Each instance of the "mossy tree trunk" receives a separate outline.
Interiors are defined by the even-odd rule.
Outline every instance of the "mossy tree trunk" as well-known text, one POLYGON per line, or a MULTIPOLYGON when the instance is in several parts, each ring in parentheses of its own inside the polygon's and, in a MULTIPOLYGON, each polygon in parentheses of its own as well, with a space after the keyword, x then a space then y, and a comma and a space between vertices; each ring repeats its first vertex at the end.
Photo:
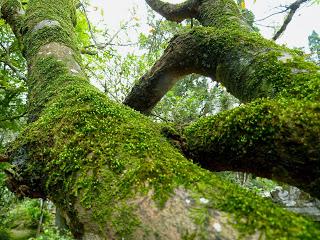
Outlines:
MULTIPOLYGON (((261 198, 223 180, 186 159, 181 152, 171 145, 158 125, 136 111, 108 100, 106 96, 91 86, 83 71, 74 31, 76 2, 72 0, 30 0, 25 13, 18 0, 0 0, 2 16, 10 25, 21 44, 23 53, 28 63, 28 98, 30 123, 8 151, 8 156, 13 166, 8 179, 8 186, 18 194, 24 196, 48 198, 55 203, 67 220, 68 224, 76 239, 233 239, 241 237, 255 239, 261 238, 318 239, 320 232, 316 225, 310 221, 281 209, 261 198)), ((262 155, 269 152, 271 145, 277 143, 281 152, 282 139, 305 140, 303 151, 308 151, 307 160, 316 166, 319 159, 319 149, 314 148, 319 142, 315 130, 319 129, 317 93, 312 94, 311 88, 319 86, 318 70, 313 66, 304 62, 293 52, 269 43, 249 31, 237 14, 238 10, 231 0, 217 1, 191 1, 177 6, 168 4, 169 9, 185 9, 201 20, 204 26, 215 24, 217 28, 210 27, 194 29, 175 38, 170 44, 190 44, 188 49, 181 48, 182 60, 180 65, 169 57, 174 48, 167 49, 167 63, 155 65, 146 81, 165 81, 164 86, 173 85, 172 81, 180 77, 175 68, 181 67, 183 75, 193 71, 218 78, 239 97, 248 101, 273 94, 272 99, 256 101, 237 110, 225 113, 215 118, 204 119, 185 130, 184 153, 210 168, 222 169, 229 165, 234 169, 262 172, 277 177, 282 175, 263 166, 269 158, 262 155), (188 51, 198 50, 201 45, 203 61, 197 56, 199 63, 192 65, 188 51), (235 142, 228 145, 228 141, 241 139, 242 134, 245 140, 239 147, 235 142), (233 19, 228 31, 222 31, 229 18, 233 19), (257 144, 257 153, 247 150, 246 145, 251 147, 257 144), (271 78, 278 72, 276 86, 271 78), (289 51, 290 57, 283 61, 283 55, 289 51), (254 156, 260 162, 254 167, 254 156), (205 62, 205 67, 198 68, 200 62, 205 62), (270 59, 275 63, 270 66, 266 60, 270 59), (234 41, 235 36, 242 36, 241 40, 234 41), (283 128, 266 128, 270 125, 279 127, 283 128), (216 164, 211 163, 210 159, 217 160, 216 164), (215 13, 216 7, 221 10, 215 13), (234 159, 230 156, 241 156, 234 159)), ((302 157, 293 158, 294 162, 283 163, 292 152, 283 152, 278 164, 275 160, 279 155, 273 154, 275 166, 283 166, 284 172, 306 160, 302 157)), ((298 183, 306 180, 290 174, 288 178, 298 183)), ((159 88, 150 88, 146 94, 158 93, 159 88)), ((131 94, 131 102, 138 98, 131 94)))

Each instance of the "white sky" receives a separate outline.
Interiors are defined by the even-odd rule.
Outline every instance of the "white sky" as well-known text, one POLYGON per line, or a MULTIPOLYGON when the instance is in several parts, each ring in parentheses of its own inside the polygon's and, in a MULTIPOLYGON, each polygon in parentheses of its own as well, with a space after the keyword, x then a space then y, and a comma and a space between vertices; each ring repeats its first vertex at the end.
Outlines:
MULTIPOLYGON (((320 4, 309 6, 305 6, 298 10, 295 15, 284 34, 276 41, 281 44, 285 43, 290 47, 308 47, 308 36, 314 30, 320 33, 320 4)), ((92 6, 96 6, 103 9, 104 13, 104 20, 108 27, 109 28, 115 31, 119 28, 120 21, 128 19, 130 15, 130 11, 134 6, 137 7, 137 15, 140 19, 142 26, 141 31, 148 31, 147 27, 143 23, 145 22, 146 14, 146 5, 144 0, 89 0, 92 6)), ((274 7, 287 4, 294 2, 294 0, 257 0, 256 3, 253 3, 254 0, 246 0, 248 8, 253 11, 257 19, 262 18, 274 12, 279 11, 274 7)), ((273 25, 273 26, 281 24, 284 17, 284 15, 278 15, 260 23, 266 25, 273 25)), ((259 27, 263 35, 268 38, 271 38, 273 31, 272 29, 259 27)), ((94 23, 95 22, 100 11, 90 11, 90 17, 94 23)), ((168 0, 168 2, 175 3, 181 2, 184 0, 168 0)))

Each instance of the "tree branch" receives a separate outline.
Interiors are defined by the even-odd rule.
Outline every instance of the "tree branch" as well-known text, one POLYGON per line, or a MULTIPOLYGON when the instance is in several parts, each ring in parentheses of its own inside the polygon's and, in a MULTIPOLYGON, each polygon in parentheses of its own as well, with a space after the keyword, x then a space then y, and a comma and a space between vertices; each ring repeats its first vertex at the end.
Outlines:
MULTIPOLYGON (((274 43, 259 45, 258 39, 251 39, 253 40, 249 45, 242 41, 235 48, 229 48, 229 44, 237 39, 244 38, 246 33, 235 32, 231 29, 221 29, 221 32, 215 28, 203 27, 197 27, 188 32, 175 36, 170 42, 164 53, 151 69, 135 85, 125 100, 124 104, 144 114, 149 114, 154 107, 179 79, 188 74, 194 73, 209 77, 221 83, 226 86, 229 92, 243 102, 247 102, 257 97, 267 97, 268 91, 276 91, 265 87, 260 78, 260 83, 253 87, 248 79, 255 70, 251 69, 252 62, 261 55, 272 50, 272 44, 276 47, 274 43), (252 52, 257 49, 256 53, 252 52), (224 64, 228 61, 228 65, 224 64), (241 60, 246 58, 246 61, 241 60), (255 46, 253 42, 257 43, 255 46)), ((273 87, 268 83, 269 88, 273 87)))
POLYGON ((146 3, 155 11, 164 17, 168 20, 176 22, 180 22, 188 18, 193 18, 197 16, 198 12, 199 0, 188 0, 182 3, 178 4, 172 4, 164 2, 160 0, 146 0, 146 3))
POLYGON ((282 11, 275 12, 264 17, 259 19, 255 20, 255 22, 263 21, 275 15, 283 13, 288 11, 288 9, 286 6, 285 9, 281 10, 282 11))
POLYGON ((314 118, 320 119, 317 110, 318 104, 293 100, 276 99, 278 100, 260 100, 243 106, 230 111, 225 112, 213 117, 203 118, 185 129, 184 133, 185 145, 184 151, 186 156, 192 159, 203 167, 212 171, 239 171, 252 173, 258 176, 281 181, 298 187, 316 197, 320 197, 319 183, 320 179, 320 120, 310 120, 314 118), (290 105, 290 111, 287 110, 290 105))
POLYGON ((80 0, 77 7, 82 8, 82 11, 85 16, 87 24, 88 24, 88 29, 90 33, 92 39, 95 45, 98 46, 99 44, 96 39, 94 34, 93 31, 90 20, 89 20, 86 9, 84 5, 80 0))
POLYGON ((153 108, 178 80, 184 76, 195 72, 200 74, 198 65, 194 61, 194 55, 197 51, 198 46, 196 38, 191 34, 182 34, 177 36, 176 36, 170 41, 169 45, 162 56, 154 65, 149 72, 145 74, 133 88, 124 101, 124 104, 144 114, 149 114, 153 108))
POLYGON ((28 112, 25 112, 18 115, 14 116, 13 116, 6 118, 4 118, 0 119, 0 122, 6 121, 10 121, 24 117, 27 113, 28 112))
POLYGON ((297 0, 289 6, 288 5, 287 9, 291 9, 290 10, 287 16, 279 30, 276 32, 272 39, 275 40, 277 40, 280 36, 286 29, 288 25, 291 21, 294 15, 297 10, 301 5, 302 4, 310 0, 297 0))
POLYGON ((26 81, 27 79, 23 73, 21 73, 19 69, 13 65, 10 61, 6 60, 1 60, 1 62, 2 62, 10 68, 18 77, 19 78, 22 80, 26 81))

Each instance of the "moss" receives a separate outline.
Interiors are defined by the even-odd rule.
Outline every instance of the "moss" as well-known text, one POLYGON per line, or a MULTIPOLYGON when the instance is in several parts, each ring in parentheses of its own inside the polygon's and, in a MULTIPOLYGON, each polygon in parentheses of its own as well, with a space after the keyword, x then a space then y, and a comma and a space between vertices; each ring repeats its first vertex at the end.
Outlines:
MULTIPOLYGON (((191 53, 194 57, 194 66, 224 85, 230 93, 239 99, 243 102, 249 102, 255 99, 265 97, 274 98, 279 95, 296 98, 314 100, 319 99, 318 92, 316 89, 319 85, 320 78, 319 67, 313 63, 306 61, 305 57, 300 52, 276 45, 273 41, 266 40, 258 33, 253 33, 240 28, 228 27, 224 28, 206 27, 196 27, 181 34, 181 38, 189 41, 192 45, 197 46, 197 53, 191 53)), ((194 51, 192 47, 190 51, 194 51)))
POLYGON ((202 165, 211 169, 224 170, 233 170, 252 171, 261 176, 274 178, 298 186, 307 191, 315 196, 319 196, 319 192, 316 184, 319 178, 319 152, 320 146, 318 141, 320 137, 319 102, 307 101, 298 99, 282 98, 272 99, 260 99, 230 111, 225 112, 214 117, 203 118, 186 129, 185 134, 187 144, 187 148, 196 159, 200 159, 202 165), (303 167, 307 162, 308 168, 303 167), (255 168, 257 163, 259 167, 255 168), (308 176, 307 180, 304 176, 308 176))
POLYGON ((199 15, 197 18, 203 26, 213 26, 219 28, 227 26, 233 27, 246 26, 242 20, 241 14, 235 2, 231 1, 222 0, 214 1, 206 0, 201 3, 199 9, 199 15), (223 11, 220 10, 223 9, 223 11))
POLYGON ((70 35, 70 30, 62 28, 58 26, 54 26, 56 27, 45 27, 35 32, 30 33, 25 39, 24 43, 26 56, 30 57, 34 54, 37 53, 40 47, 46 44, 54 42, 61 43, 75 50, 76 50, 74 39, 72 35, 70 35))
MULTIPOLYGON (((208 211, 211 208, 224 210, 224 211, 235 214, 234 225, 242 233, 242 237, 248 234, 253 234, 258 230, 260 235, 264 235, 268 239, 320 239, 316 232, 312 233, 313 232, 312 228, 316 228, 317 224, 309 222, 304 218, 280 208, 274 206, 274 205, 271 201, 264 199, 235 185, 228 183, 223 183, 221 187, 208 189, 206 185, 198 185, 199 192, 203 191, 208 198, 209 202, 206 206, 208 211)), ((208 179, 208 183, 214 184, 214 181, 208 179)), ((223 179, 215 180, 216 182, 223 179)))
POLYGON ((43 1, 37 0, 31 0, 28 5, 29 7, 26 12, 25 25, 23 30, 24 34, 24 44, 25 54, 28 59, 35 54, 40 47, 50 42, 56 42, 64 44, 72 49, 76 50, 76 40, 74 30, 74 25, 76 17, 75 12, 75 2, 72 0, 64 1, 66 0, 47 0, 45 5, 43 1), (42 21, 46 20, 57 21, 59 24, 59 26, 45 27, 39 30, 34 31, 34 27, 42 21))

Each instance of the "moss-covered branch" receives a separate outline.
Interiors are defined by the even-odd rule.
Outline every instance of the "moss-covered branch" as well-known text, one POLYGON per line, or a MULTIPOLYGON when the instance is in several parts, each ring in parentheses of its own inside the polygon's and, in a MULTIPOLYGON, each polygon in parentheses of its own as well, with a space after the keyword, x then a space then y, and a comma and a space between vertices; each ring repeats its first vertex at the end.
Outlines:
POLYGON ((189 127, 185 131, 185 136, 187 145, 186 150, 192 159, 200 163, 201 166, 214 171, 239 171, 250 172, 260 176, 278 180, 298 187, 318 198, 320 197, 319 185, 320 179, 320 106, 319 101, 314 102, 310 101, 302 101, 294 99, 279 98, 271 100, 258 100, 230 111, 217 115, 216 117, 204 118, 189 127))
POLYGON ((163 55, 150 70, 134 87, 125 100, 125 104, 143 113, 150 112, 157 103, 176 82, 182 77, 191 73, 196 73, 208 76, 224 85, 230 93, 245 103, 261 97, 268 97, 273 98, 279 95, 302 99, 308 95, 310 100, 315 100, 319 97, 317 89, 319 75, 318 73, 319 67, 305 60, 301 52, 291 50, 282 46, 277 45, 271 41, 263 39, 259 34, 245 31, 242 29, 219 29, 212 27, 197 27, 180 34, 172 39, 163 55))

